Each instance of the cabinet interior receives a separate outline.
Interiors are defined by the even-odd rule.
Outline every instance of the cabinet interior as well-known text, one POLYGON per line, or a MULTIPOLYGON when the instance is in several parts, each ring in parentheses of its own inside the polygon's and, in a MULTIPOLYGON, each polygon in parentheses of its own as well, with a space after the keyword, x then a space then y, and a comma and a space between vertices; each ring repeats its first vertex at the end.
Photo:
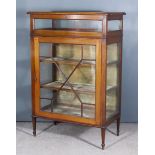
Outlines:
MULTIPOLYGON (((40 69, 41 67, 40 76, 41 89, 48 89, 49 93, 49 98, 45 97, 44 91, 41 91, 41 100, 40 98, 41 106, 41 110, 50 112, 66 114, 71 115, 75 115, 80 117, 95 118, 95 87, 96 83, 95 79, 96 71, 96 47, 93 45, 88 45, 80 44, 82 45, 66 44, 40 43, 40 69)), ((114 115, 118 112, 118 104, 117 100, 118 96, 118 67, 119 61, 118 44, 114 43, 116 44, 111 44, 107 46, 107 76, 106 99, 106 118, 108 119, 114 115)))

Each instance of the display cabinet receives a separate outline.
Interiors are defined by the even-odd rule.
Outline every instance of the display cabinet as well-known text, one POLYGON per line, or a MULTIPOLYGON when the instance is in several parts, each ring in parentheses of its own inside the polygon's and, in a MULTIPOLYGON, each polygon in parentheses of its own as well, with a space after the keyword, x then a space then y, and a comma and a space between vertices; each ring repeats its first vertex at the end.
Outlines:
POLYGON ((28 12, 30 15, 30 31, 31 47, 32 93, 32 111, 33 133, 36 136, 36 118, 44 118, 53 120, 55 124, 59 122, 77 123, 77 124, 97 127, 101 129, 102 147, 104 150, 105 142, 105 131, 108 125, 109 125, 116 120, 117 124, 117 135, 119 135, 120 118, 121 108, 121 79, 122 57, 122 45, 123 23, 123 16, 126 13, 120 12, 28 12))

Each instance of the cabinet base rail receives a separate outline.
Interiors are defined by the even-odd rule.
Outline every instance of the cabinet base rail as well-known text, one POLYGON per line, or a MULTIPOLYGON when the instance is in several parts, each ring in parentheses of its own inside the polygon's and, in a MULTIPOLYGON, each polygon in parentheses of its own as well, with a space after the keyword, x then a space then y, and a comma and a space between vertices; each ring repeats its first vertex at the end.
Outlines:
MULTIPOLYGON (((107 123, 107 125, 101 127, 97 126, 95 127, 101 128, 101 140, 102 144, 101 142, 101 147, 104 151, 105 147, 105 136, 106 130, 115 135, 119 136, 120 130, 120 117, 118 117, 114 119, 110 122, 116 121, 116 128, 117 126, 116 134, 111 131, 107 128, 111 123, 107 123)), ((37 118, 40 118, 37 116, 32 115, 32 120, 33 132, 33 136, 36 137, 36 124, 37 118)), ((53 124, 56 125, 60 123, 62 123, 62 121, 53 120, 53 124)))

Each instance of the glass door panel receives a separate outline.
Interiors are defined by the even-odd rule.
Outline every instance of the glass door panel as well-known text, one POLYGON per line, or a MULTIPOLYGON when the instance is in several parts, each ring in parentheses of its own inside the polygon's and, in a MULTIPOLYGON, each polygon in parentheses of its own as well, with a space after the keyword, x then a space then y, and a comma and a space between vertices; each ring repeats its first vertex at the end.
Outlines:
POLYGON ((110 118, 119 112, 119 99, 118 101, 119 96, 118 91, 119 93, 119 45, 116 43, 115 43, 107 46, 107 84, 106 101, 106 119, 108 119, 110 118))
POLYGON ((95 86, 96 64, 96 46, 92 45, 86 45, 64 44, 40 43, 40 88, 41 86, 40 93, 40 106, 41 111, 71 115, 88 118, 95 118, 95 86))

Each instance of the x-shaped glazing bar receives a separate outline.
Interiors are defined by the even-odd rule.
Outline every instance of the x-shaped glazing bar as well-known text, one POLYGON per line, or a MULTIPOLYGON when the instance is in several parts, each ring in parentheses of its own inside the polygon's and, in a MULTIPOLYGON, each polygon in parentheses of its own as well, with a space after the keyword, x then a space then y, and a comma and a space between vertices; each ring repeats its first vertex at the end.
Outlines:
MULTIPOLYGON (((57 63, 53 58, 52 60, 56 66, 59 71, 61 72, 65 79, 64 83, 62 83, 62 85, 58 88, 57 93, 58 95, 59 92, 66 83, 71 87, 71 89, 78 99, 80 101, 81 105, 81 116, 83 116, 83 107, 82 102, 79 96, 75 90, 74 89, 72 85, 72 83, 71 85, 69 81, 68 81, 74 72, 80 64, 82 62, 83 58, 83 46, 81 46, 81 59, 80 60, 73 70, 67 78, 66 76, 57 63)), ((56 96, 53 96, 51 100, 51 107, 52 105, 51 110, 52 110, 53 105, 53 101, 56 96)))

